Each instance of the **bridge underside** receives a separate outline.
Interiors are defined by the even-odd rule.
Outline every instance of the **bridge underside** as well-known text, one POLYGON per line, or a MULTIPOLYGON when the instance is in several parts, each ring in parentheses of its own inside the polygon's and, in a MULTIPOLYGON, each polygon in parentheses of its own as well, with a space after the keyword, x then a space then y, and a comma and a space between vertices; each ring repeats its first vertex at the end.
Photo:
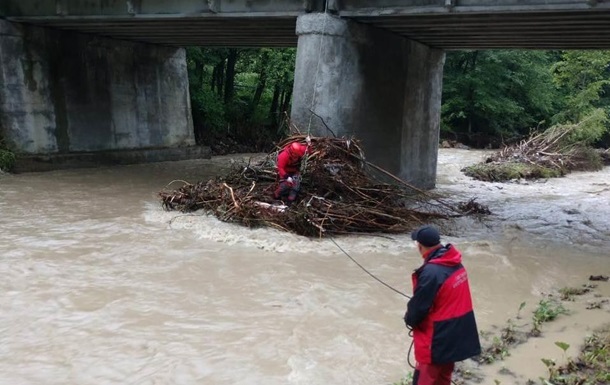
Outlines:
POLYGON ((47 153, 71 154, 76 152, 189 146, 193 141, 184 46, 277 47, 298 46, 291 116, 294 125, 318 135, 328 135, 327 126, 338 136, 362 138, 368 159, 417 187, 430 189, 435 185, 443 68, 446 50, 469 49, 610 49, 610 0, 196 0, 0 0, 0 85, 0 131, 18 151, 34 154, 47 153))
MULTIPOLYGON (((596 0, 383 0, 373 2, 369 0, 348 0, 344 1, 329 1, 327 11, 340 17, 386 30, 433 48, 448 50, 463 49, 524 48, 529 49, 610 49, 610 1, 596 0)), ((292 47, 297 45, 295 30, 297 17, 305 13, 324 11, 324 0, 287 0, 272 2, 261 0, 184 0, 174 1, 150 0, 114 0, 73 1, 9 0, 0 5, 0 16, 11 21, 29 23, 41 26, 94 34, 120 39, 174 46, 292 47)))

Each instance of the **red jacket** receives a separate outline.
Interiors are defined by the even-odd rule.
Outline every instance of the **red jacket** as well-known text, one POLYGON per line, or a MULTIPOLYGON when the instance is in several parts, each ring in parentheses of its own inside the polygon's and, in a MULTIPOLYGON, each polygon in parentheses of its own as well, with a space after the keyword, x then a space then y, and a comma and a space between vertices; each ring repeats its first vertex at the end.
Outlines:
POLYGON ((424 264, 413 273, 412 278, 414 291, 413 297, 408 301, 405 317, 405 323, 412 328, 415 347, 415 355, 417 362, 424 364, 440 364, 460 361, 480 354, 481 348, 472 302, 467 273, 461 262, 461 253, 453 246, 449 244, 432 250, 425 258, 424 264))
POLYGON ((295 157, 291 152, 288 147, 286 147, 280 151, 277 158, 277 162, 278 172, 280 180, 286 179, 287 177, 292 176, 299 173, 300 169, 300 164, 302 157, 295 157))

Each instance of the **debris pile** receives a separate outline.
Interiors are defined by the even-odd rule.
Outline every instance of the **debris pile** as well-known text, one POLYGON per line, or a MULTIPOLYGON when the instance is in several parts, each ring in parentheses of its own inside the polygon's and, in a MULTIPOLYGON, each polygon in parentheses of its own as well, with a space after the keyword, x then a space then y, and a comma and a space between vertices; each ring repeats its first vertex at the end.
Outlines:
POLYGON ((518 179, 532 179, 556 177, 560 177, 572 171, 596 171, 603 167, 602 154, 589 147, 569 139, 572 132, 577 129, 579 125, 559 125, 550 128, 541 133, 532 135, 528 138, 517 143, 506 147, 487 158, 485 162, 467 167, 462 170, 465 174, 479 180, 497 182, 518 179))
MULTIPOLYGON (((421 224, 466 215, 489 212, 486 208, 472 202, 467 206, 453 205, 430 193, 422 191, 406 183, 384 170, 366 161, 359 142, 355 140, 325 137, 312 137, 309 154, 303 162, 301 188, 297 201, 289 207, 272 197, 277 184, 276 160, 278 152, 270 153, 258 163, 236 166, 224 176, 194 184, 186 183, 178 189, 159 193, 164 209, 186 212, 203 210, 223 221, 242 224, 249 227, 268 226, 301 235, 322 237, 326 235, 364 233, 406 233, 421 224)), ((277 144, 279 149, 293 141, 305 142, 305 135, 294 135, 277 144)))

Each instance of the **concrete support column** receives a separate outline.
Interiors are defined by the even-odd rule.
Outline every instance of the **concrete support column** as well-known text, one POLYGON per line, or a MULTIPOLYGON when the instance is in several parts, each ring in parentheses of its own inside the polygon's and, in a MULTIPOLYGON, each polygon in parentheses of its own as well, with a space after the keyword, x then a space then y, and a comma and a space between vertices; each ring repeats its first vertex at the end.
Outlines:
POLYGON ((194 145, 194 141, 185 53, 184 49, 180 49, 129 42, 37 27, 0 20, 0 133, 12 148, 22 154, 62 154, 116 150, 181 147, 194 145))
POLYGON ((313 115, 311 111, 323 118, 336 136, 355 137, 362 140, 368 160, 393 173, 410 183, 421 188, 433 188, 435 184, 437 159, 444 52, 432 49, 388 32, 325 14, 304 14, 297 19, 298 43, 291 120, 304 132, 310 132, 314 135, 331 136, 320 118, 313 115))

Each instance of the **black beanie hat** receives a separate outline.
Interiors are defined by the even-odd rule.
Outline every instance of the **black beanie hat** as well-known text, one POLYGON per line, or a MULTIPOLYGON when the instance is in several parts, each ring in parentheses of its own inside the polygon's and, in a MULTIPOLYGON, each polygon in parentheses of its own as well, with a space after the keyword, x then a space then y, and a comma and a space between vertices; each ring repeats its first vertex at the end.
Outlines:
POLYGON ((438 230, 434 227, 430 225, 424 225, 413 231, 411 235, 412 240, 416 241, 422 245, 426 247, 430 247, 438 245, 440 242, 440 234, 438 230))

